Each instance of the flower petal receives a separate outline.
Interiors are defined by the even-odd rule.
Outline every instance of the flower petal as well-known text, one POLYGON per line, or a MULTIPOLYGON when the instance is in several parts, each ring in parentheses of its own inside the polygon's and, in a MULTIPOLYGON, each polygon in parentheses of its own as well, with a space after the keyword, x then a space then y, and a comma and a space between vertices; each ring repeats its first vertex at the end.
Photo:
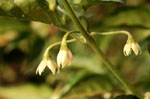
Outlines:
POLYGON ((42 60, 39 65, 36 71, 36 74, 39 74, 41 77, 41 75, 44 70, 46 66, 46 61, 44 60, 42 60))
POLYGON ((48 68, 50 69, 53 75, 56 74, 57 64, 56 65, 55 61, 51 60, 48 60, 47 63, 48 68))
POLYGON ((70 50, 68 50, 67 54, 68 60, 69 60, 67 65, 70 65, 72 63, 73 59, 73 58, 72 54, 70 50))
POLYGON ((134 42, 133 44, 132 42, 132 50, 134 51, 135 55, 137 55, 142 53, 142 51, 138 43, 134 42))
POLYGON ((123 52, 125 56, 129 56, 130 55, 132 50, 131 49, 131 43, 126 43, 128 44, 125 44, 123 51, 123 52))

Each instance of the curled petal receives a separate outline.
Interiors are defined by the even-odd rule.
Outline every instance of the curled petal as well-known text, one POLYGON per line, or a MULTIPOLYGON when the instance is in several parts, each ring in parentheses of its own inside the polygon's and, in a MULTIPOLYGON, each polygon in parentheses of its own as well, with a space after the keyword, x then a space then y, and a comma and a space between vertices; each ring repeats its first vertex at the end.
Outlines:
POLYGON ((67 53, 68 61, 68 65, 70 65, 72 63, 73 59, 73 58, 72 54, 70 50, 69 49, 67 53))
POLYGON ((130 55, 132 50, 131 49, 131 45, 132 44, 128 43, 126 44, 125 45, 123 51, 123 52, 125 56, 129 56, 130 55))
POLYGON ((44 60, 42 60, 38 67, 36 71, 36 74, 39 74, 41 77, 41 75, 44 70, 46 66, 46 61, 44 60))
POLYGON ((141 54, 142 52, 142 51, 138 43, 134 42, 132 44, 132 50, 134 51, 135 55, 141 54))
POLYGON ((62 64, 62 60, 63 62, 65 59, 65 50, 60 50, 57 56, 57 63, 60 68, 62 64))
POLYGON ((56 63, 54 63, 56 62, 52 60, 48 60, 47 63, 48 68, 49 68, 54 76, 56 73, 57 67, 58 67, 56 63))

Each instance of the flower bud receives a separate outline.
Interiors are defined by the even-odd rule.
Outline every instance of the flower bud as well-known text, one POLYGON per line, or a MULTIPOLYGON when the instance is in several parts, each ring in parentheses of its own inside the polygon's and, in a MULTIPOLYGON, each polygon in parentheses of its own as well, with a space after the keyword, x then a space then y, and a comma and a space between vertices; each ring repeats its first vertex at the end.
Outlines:
POLYGON ((58 66, 64 68, 66 66, 70 65, 72 63, 73 59, 73 57, 71 51, 67 48, 63 49, 60 49, 60 50, 57 56, 57 62, 58 66))

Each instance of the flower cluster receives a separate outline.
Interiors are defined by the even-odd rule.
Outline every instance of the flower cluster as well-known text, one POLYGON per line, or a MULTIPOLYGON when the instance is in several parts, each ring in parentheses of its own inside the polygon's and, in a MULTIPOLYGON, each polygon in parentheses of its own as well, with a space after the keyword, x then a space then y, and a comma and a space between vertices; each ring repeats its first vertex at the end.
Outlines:
POLYGON ((41 75, 45 68, 48 67, 51 71, 54 76, 57 72, 58 74, 60 69, 65 67, 66 66, 70 65, 72 63, 73 59, 73 57, 71 51, 68 49, 66 40, 68 35, 70 35, 68 34, 70 33, 66 34, 63 38, 59 53, 58 52, 57 59, 57 65, 56 62, 54 60, 53 61, 49 55, 49 51, 52 47, 53 46, 49 46, 46 50, 44 54, 43 59, 39 65, 36 71, 36 75, 37 74, 41 75))
POLYGON ((132 49, 135 54, 136 55, 143 53, 142 52, 142 51, 138 43, 131 37, 129 37, 124 47, 123 52, 125 56, 129 56, 131 53, 132 51, 132 49))
POLYGON ((65 68, 63 67, 70 65, 72 63, 73 59, 73 57, 71 51, 67 48, 65 49, 60 49, 60 50, 57 56, 57 65, 56 62, 49 57, 44 57, 40 64, 39 65, 36 71, 36 75, 37 74, 41 75, 42 73, 46 67, 47 66, 51 71, 54 76, 56 73, 59 73, 59 69, 61 68, 65 68))

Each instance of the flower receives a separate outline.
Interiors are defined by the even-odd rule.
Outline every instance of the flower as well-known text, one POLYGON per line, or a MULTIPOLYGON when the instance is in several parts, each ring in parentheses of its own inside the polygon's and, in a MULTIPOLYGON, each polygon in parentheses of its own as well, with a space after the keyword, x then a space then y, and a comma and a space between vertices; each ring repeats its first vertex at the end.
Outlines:
POLYGON ((56 72, 58 69, 58 67, 56 63, 55 64, 55 60, 54 62, 53 60, 49 58, 46 58, 42 60, 38 67, 36 71, 36 74, 39 74, 41 76, 42 73, 46 67, 47 66, 51 71, 53 75, 57 73, 56 72))
POLYGON ((150 92, 146 92, 145 95, 144 99, 150 99, 150 92))
POLYGON ((57 56, 57 62, 58 66, 64 68, 66 66, 70 65, 72 63, 73 59, 73 57, 71 51, 67 48, 63 49, 60 49, 60 50, 57 56))
POLYGON ((132 49, 135 54, 136 55, 143 53, 142 52, 142 51, 138 43, 132 38, 128 38, 127 42, 124 47, 123 52, 125 56, 129 56, 129 54, 130 56, 132 49))

